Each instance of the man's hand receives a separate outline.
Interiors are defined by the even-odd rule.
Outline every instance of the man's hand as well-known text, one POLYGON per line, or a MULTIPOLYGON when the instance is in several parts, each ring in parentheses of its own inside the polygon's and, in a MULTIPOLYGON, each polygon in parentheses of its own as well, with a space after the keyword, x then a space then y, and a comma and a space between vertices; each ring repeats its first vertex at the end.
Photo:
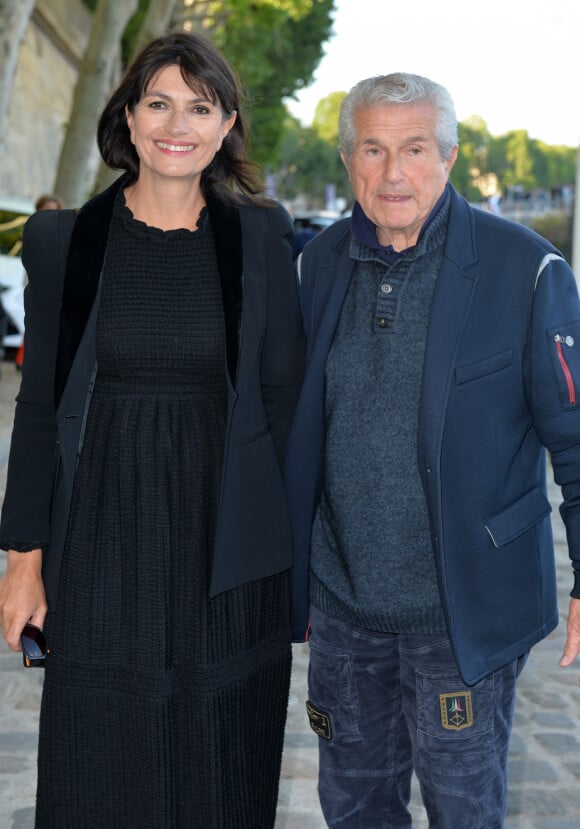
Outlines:
POLYGON ((567 637, 563 654, 559 664, 563 667, 567 667, 573 663, 580 652, 580 599, 571 598, 567 623, 567 637))

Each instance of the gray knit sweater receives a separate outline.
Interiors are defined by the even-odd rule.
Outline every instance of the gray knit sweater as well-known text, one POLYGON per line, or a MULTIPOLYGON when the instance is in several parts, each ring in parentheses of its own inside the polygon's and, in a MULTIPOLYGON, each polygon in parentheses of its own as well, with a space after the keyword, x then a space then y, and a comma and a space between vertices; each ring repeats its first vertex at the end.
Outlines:
POLYGON ((359 240, 352 238, 351 255, 357 262, 326 365, 326 441, 324 486, 313 528, 311 566, 311 601, 315 606, 354 625, 383 632, 432 634, 445 632, 429 532, 427 509, 417 463, 417 431, 424 354, 431 303, 443 252, 449 206, 448 196, 418 242, 390 266, 359 240))

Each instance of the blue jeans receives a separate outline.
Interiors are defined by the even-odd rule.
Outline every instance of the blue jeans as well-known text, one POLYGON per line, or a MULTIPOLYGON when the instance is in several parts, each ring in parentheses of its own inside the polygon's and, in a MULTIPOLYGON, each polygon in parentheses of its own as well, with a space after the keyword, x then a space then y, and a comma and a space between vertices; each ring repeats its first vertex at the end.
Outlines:
POLYGON ((312 728, 319 736, 319 796, 325 820, 331 829, 409 829, 412 823, 408 807, 413 769, 417 776, 431 829, 501 829, 506 811, 507 757, 514 709, 516 680, 525 663, 527 654, 472 686, 466 686, 461 679, 446 635, 394 635, 364 630, 348 625, 312 607, 311 619, 308 711, 312 728))

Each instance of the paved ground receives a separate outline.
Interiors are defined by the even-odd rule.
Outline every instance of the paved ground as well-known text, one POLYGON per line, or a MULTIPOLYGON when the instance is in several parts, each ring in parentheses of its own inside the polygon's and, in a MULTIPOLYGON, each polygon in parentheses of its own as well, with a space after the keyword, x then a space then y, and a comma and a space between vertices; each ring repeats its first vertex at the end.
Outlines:
MULTIPOLYGON (((566 670, 557 667, 564 641, 565 625, 563 619, 559 629, 534 649, 519 684, 519 697, 510 757, 510 791, 508 813, 505 829, 580 829, 580 664, 566 670)), ((42 671, 24 671, 20 658, 0 643, 0 829, 33 829, 34 808, 36 734, 42 677, 42 671)), ((316 739, 308 727, 304 710, 307 658, 306 646, 296 646, 278 818, 275 829, 325 829, 316 796, 317 752, 316 739)), ((18 376, 11 364, 4 364, 0 381, 0 495, 3 491, 14 396, 17 388, 18 376)), ((557 545, 561 614, 566 614, 571 579, 563 529, 555 509, 554 529, 557 545)), ((412 803, 416 829, 427 829, 427 821, 416 797, 412 803)), ((553 506, 558 503, 558 491, 551 491, 553 506)), ((5 567, 5 556, 0 552, 0 574, 5 567)))

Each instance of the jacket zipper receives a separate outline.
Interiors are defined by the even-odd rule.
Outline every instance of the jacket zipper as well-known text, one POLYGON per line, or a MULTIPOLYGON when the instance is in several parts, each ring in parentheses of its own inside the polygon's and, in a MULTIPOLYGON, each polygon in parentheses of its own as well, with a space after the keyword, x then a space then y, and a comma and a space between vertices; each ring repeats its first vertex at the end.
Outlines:
POLYGON ((557 354, 564 376, 568 391, 569 404, 572 406, 576 404, 576 395, 574 383, 571 372, 564 355, 562 345, 563 343, 570 347, 574 344, 573 338, 556 334, 554 340, 556 344, 557 354))

